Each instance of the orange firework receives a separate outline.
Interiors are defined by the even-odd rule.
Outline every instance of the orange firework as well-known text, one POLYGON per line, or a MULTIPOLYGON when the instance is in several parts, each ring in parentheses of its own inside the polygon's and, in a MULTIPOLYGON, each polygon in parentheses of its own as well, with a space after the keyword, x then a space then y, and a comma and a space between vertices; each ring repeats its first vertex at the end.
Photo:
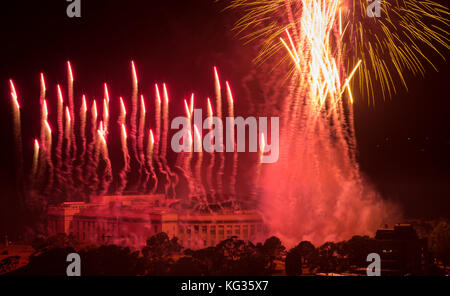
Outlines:
POLYGON ((197 187, 196 191, 203 196, 204 196, 205 192, 204 185, 203 187, 202 180, 202 170, 203 158, 202 145, 202 141, 200 133, 196 125, 194 123, 194 130, 195 136, 194 140, 195 150, 198 154, 196 165, 195 164, 196 180, 197 187))
POLYGON ((40 89, 41 87, 40 96, 40 103, 42 104, 43 99, 45 99, 46 91, 46 86, 45 82, 44 75, 42 72, 40 75, 40 89))
POLYGON ((125 124, 126 112, 126 108, 122 97, 119 98, 120 102, 120 107, 121 107, 120 111, 119 120, 118 119, 120 125, 121 124, 125 124))
MULTIPOLYGON (((62 173, 60 173, 60 172, 62 165, 62 151, 64 131, 63 128, 63 112, 64 104, 62 92, 60 85, 58 83, 57 88, 57 94, 58 98, 57 103, 57 134, 56 157, 56 166, 58 183, 61 184, 65 182, 61 179, 62 177, 62 173)), ((41 143, 43 141, 42 137, 41 139, 41 143)))
POLYGON ((150 128, 148 139, 147 150, 147 165, 149 169, 152 176, 153 182, 153 186, 150 192, 153 193, 157 190, 158 181, 153 165, 153 159, 154 139, 153 132, 150 128))
MULTIPOLYGON (((222 118, 222 103, 221 86, 217 68, 215 66, 214 68, 215 83, 216 111, 216 115, 218 118, 222 118)), ((224 173, 224 169, 225 161, 223 153, 219 153, 219 166, 217 176, 217 189, 219 194, 223 194, 223 180, 222 180, 224 173)), ((223 142, 223 130, 219 130, 219 134, 218 139, 214 139, 217 140, 222 146, 223 142)))
POLYGON ((127 145, 127 134, 125 124, 121 124, 121 137, 122 149, 124 161, 124 165, 120 173, 119 172, 120 179, 120 183, 117 189, 117 194, 121 194, 125 188, 127 184, 127 176, 129 169, 129 164, 130 158, 127 145))
POLYGON ((232 166, 232 171, 230 175, 230 182, 229 184, 231 196, 234 198, 236 194, 235 189, 236 184, 237 166, 238 156, 237 152, 235 148, 235 143, 234 120, 234 102, 232 92, 228 81, 226 81, 227 96, 228 106, 228 113, 229 119, 228 117, 230 127, 226 129, 229 133, 229 137, 227 140, 227 151, 234 151, 233 155, 232 166))
POLYGON ((38 166, 39 152, 40 149, 38 140, 36 138, 34 141, 34 149, 33 156, 32 171, 31 178, 32 184, 34 184, 36 176, 38 166))
POLYGON ((104 88, 105 98, 109 104, 110 99, 109 94, 107 83, 104 83, 104 88))
POLYGON ((13 82, 11 78, 9 81, 10 83, 13 112, 14 128, 14 136, 15 142, 17 149, 16 155, 17 175, 17 181, 21 186, 22 180, 23 159, 22 150, 22 142, 21 127, 20 106, 18 100, 18 96, 13 82))

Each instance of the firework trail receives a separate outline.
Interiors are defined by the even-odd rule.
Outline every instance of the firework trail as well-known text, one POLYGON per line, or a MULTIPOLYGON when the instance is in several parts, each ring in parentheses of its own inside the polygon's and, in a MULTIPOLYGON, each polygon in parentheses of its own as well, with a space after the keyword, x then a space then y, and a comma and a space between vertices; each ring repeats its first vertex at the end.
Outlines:
POLYGON ((164 191, 166 195, 168 194, 168 190, 170 185, 170 178, 168 174, 165 170, 161 162, 160 153, 159 155, 159 150, 161 139, 161 98, 159 88, 157 84, 155 84, 155 124, 156 132, 154 146, 153 148, 154 150, 153 154, 155 158, 157 164, 160 171, 165 177, 164 191))
POLYGON ((183 152, 183 154, 187 154, 188 155, 184 155, 183 170, 184 171, 187 178, 188 184, 188 197, 192 197, 192 194, 196 193, 192 172, 191 164, 193 153, 193 136, 190 128, 188 132, 189 146, 189 152, 183 152))
POLYGON ((105 136, 105 132, 103 122, 101 122, 100 125, 100 129, 98 130, 99 144, 100 153, 105 163, 105 169, 102 181, 102 188, 99 195, 103 195, 107 194, 111 183, 113 179, 112 169, 111 162, 109 156, 108 148, 105 136))
POLYGON ((71 143, 72 157, 70 161, 70 170, 71 168, 70 174, 72 174, 72 165, 75 160, 76 160, 77 156, 77 146, 75 132, 75 114, 74 107, 75 109, 74 102, 74 90, 73 88, 74 78, 70 61, 67 62, 68 74, 68 93, 69 109, 71 121, 70 129, 71 139, 71 143))
POLYGON ((46 134, 45 122, 47 119, 48 111, 46 106, 44 106, 46 91, 45 81, 43 73, 41 73, 40 94, 40 110, 41 116, 40 127, 41 125, 40 133, 40 137, 39 139, 40 143, 44 144, 43 150, 42 148, 40 152, 40 157, 41 161, 39 163, 38 176, 38 180, 41 180, 44 174, 46 161, 42 161, 46 158, 45 153, 46 153, 45 146, 45 132, 46 134))
POLYGON ((120 116, 119 114, 118 122, 120 125, 125 124, 126 114, 126 108, 122 97, 119 97, 120 105, 120 116))
POLYGON ((109 121, 109 105, 107 100, 106 97, 103 101, 103 112, 102 116, 104 128, 104 135, 108 134, 107 133, 107 129, 109 121))
MULTIPOLYGON (((135 65, 134 61, 131 61, 132 76, 133 84, 131 103, 130 129, 129 137, 132 151, 133 159, 135 159, 141 168, 142 166, 138 153, 137 148, 137 136, 136 138, 137 131, 137 127, 138 97, 138 79, 135 65)), ((141 169, 139 171, 139 175, 138 180, 140 180, 141 169)), ((140 186, 137 183, 136 186, 140 186)))
MULTIPOLYGON (((62 157, 63 138, 64 134, 63 125, 63 112, 64 106, 63 97, 60 85, 58 83, 57 88, 57 94, 58 98, 57 103, 57 142, 55 154, 56 154, 56 174, 58 186, 57 185, 57 190, 60 191, 60 188, 66 184, 64 175, 62 171, 63 160, 62 157)), ((42 139, 41 142, 42 144, 42 139)))
POLYGON ((145 166, 144 142, 144 131, 145 125, 146 111, 144 97, 145 96, 141 95, 141 104, 139 121, 138 136, 137 143, 137 147, 139 155, 140 173, 140 177, 138 183, 140 187, 143 183, 141 178, 144 177, 144 180, 148 180, 148 173, 145 166))
POLYGON ((130 156, 128 151, 127 142, 127 135, 126 128, 124 124, 122 124, 121 127, 121 139, 122 149, 124 161, 124 165, 122 169, 119 174, 120 179, 119 181, 119 185, 116 194, 121 195, 125 189, 127 185, 127 175, 129 171, 130 167, 130 156))
POLYGON ((98 114, 96 100, 94 99, 92 104, 91 111, 91 141, 88 146, 87 151, 87 155, 88 163, 85 181, 87 186, 90 190, 92 187, 95 191, 97 182, 98 182, 96 168, 97 168, 96 157, 95 152, 96 154, 96 146, 97 140, 96 142, 97 135, 96 130, 98 114))
MULTIPOLYGON (((210 155, 210 159, 206 174, 207 180, 207 184, 209 192, 212 198, 214 199, 215 193, 212 177, 213 175, 213 170, 215 162, 215 154, 213 149, 210 155)), ((211 134, 213 127, 213 112, 211 103, 210 98, 207 98, 207 105, 208 103, 207 110, 208 129, 209 128, 211 134)), ((212 137, 210 145, 213 146, 214 137, 213 139, 212 137)))
MULTIPOLYGON (((222 120, 222 102, 221 87, 218 72, 216 67, 214 67, 215 81, 215 88, 216 110, 216 116, 222 120)), ((225 162, 223 153, 219 153, 219 166, 217 174, 217 190, 219 195, 222 196, 223 194, 223 184, 224 166, 225 162)), ((214 140, 219 142, 221 146, 222 146, 220 152, 223 152, 223 128, 219 132, 219 138, 214 140)))
MULTIPOLYGON (((49 194, 53 188, 53 184, 54 168, 52 161, 51 155, 52 149, 52 131, 49 124, 47 120, 46 119, 44 123, 46 128, 45 139, 46 160, 48 168, 48 183, 45 192, 45 194, 49 194)), ((45 105, 45 100, 44 103, 45 105)))
POLYGON ((16 176, 17 185, 21 187, 18 188, 22 188, 22 183, 23 163, 22 146, 21 125, 20 106, 18 100, 18 96, 14 84, 12 80, 10 80, 11 95, 12 101, 13 116, 14 126, 14 137, 16 148, 17 146, 16 163, 17 167, 16 176))
POLYGON ((230 139, 227 139, 227 144, 230 140, 231 145, 232 143, 234 154, 233 152, 232 171, 230 177, 230 184, 229 182, 230 192, 232 198, 235 198, 236 193, 235 189, 236 185, 237 165, 238 157, 237 151, 235 143, 234 120, 234 102, 233 97, 230 86, 228 82, 226 82, 227 93, 228 109, 228 114, 230 122, 230 126, 229 131, 230 135, 230 139))
POLYGON ((205 189, 203 185, 202 178, 202 172, 203 156, 202 139, 199 130, 195 124, 194 125, 194 135, 195 133, 194 142, 194 151, 199 153, 198 154, 197 161, 196 160, 195 169, 196 187, 196 192, 205 198, 205 202, 206 202, 205 189))
POLYGON ((73 181, 71 177, 72 168, 71 147, 72 147, 71 142, 71 135, 72 121, 71 119, 69 107, 66 106, 65 113, 65 129, 64 133, 66 142, 65 153, 65 182, 64 184, 66 188, 66 193, 67 195, 71 195, 72 190, 73 186, 72 185, 72 181, 73 181))
POLYGON ((177 175, 172 172, 169 165, 168 166, 166 157, 167 153, 167 148, 169 121, 169 97, 166 85, 167 84, 163 83, 163 103, 162 101, 163 107, 162 111, 163 117, 163 126, 161 140, 161 154, 160 152, 162 164, 169 177, 169 183, 172 189, 172 197, 175 197, 176 194, 175 189, 175 184, 178 183, 177 175))
POLYGON ((36 138, 34 141, 33 160, 32 166, 31 181, 31 188, 33 188, 36 181, 36 176, 38 167, 39 155, 40 148, 39 146, 39 142, 36 138))
POLYGON ((254 198, 257 196, 258 190, 260 186, 260 180, 262 165, 262 158, 265 152, 266 142, 265 136, 262 132, 259 137, 259 147, 260 149, 256 169, 253 187, 253 191, 252 194, 254 198))
POLYGON ((194 185, 193 178, 191 174, 191 168, 190 166, 192 158, 192 146, 193 142, 191 129, 192 131, 192 118, 189 105, 185 99, 184 103, 187 121, 187 133, 183 135, 182 140, 183 141, 181 145, 184 147, 183 151, 178 153, 176 162, 175 167, 180 170, 183 174, 184 178, 188 181, 188 192, 187 196, 191 197, 195 190, 194 185), (185 141, 188 136, 188 144, 186 145, 185 141))
POLYGON ((106 83, 104 83, 104 90, 105 100, 106 100, 104 104, 106 111, 106 115, 108 116, 104 116, 103 121, 104 119, 104 136, 107 136, 109 127, 109 105, 110 101, 108 87, 106 83))
POLYGON ((87 143, 86 134, 86 122, 87 104, 85 95, 83 95, 82 98, 82 104, 80 110, 80 136, 82 143, 82 150, 80 156, 80 162, 76 170, 78 175, 78 179, 83 183, 84 183, 84 177, 83 170, 85 166, 86 160, 86 147, 87 143))
MULTIPOLYGON (((151 190, 150 191, 151 194, 155 193, 156 189, 157 189, 158 181, 153 165, 153 158, 154 140, 153 131, 150 129, 148 140, 147 149, 147 164, 151 173, 153 181, 153 186, 151 190)), ((147 178, 143 184, 147 184, 148 179, 148 175, 147 174, 147 178)))

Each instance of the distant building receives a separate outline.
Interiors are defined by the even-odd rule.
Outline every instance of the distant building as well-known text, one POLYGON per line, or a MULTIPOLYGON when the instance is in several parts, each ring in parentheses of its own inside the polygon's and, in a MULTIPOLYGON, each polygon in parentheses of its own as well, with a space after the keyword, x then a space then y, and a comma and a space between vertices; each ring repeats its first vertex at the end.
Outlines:
POLYGON ((419 239, 419 238, 416 232, 410 224, 396 224, 393 229, 379 229, 376 233, 375 239, 377 243, 378 251, 381 258, 381 275, 393 275, 420 274, 423 264, 427 259, 428 254, 427 247, 427 239, 419 239))
POLYGON ((179 242, 183 247, 196 249, 215 245, 219 242, 232 236, 236 236, 240 239, 247 241, 253 241, 263 237, 264 228, 261 217, 254 211, 246 210, 235 211, 222 208, 212 211, 195 211, 191 209, 186 210, 169 206, 161 207, 164 199, 164 195, 135 195, 131 196, 97 196, 91 197, 88 203, 82 202, 65 202, 57 206, 49 207, 47 229, 49 235, 64 233, 72 236, 80 242, 124 244, 139 247, 144 246, 148 238, 160 232, 165 232, 171 237, 175 236, 179 238, 179 242))

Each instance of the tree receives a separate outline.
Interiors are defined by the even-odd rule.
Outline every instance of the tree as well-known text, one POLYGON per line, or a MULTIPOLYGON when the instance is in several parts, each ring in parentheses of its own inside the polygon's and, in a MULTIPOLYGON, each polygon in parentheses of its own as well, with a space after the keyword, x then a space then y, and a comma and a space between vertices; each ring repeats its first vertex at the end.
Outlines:
POLYGON ((274 261, 276 258, 280 257, 281 254, 285 249, 280 239, 274 236, 271 237, 267 239, 262 247, 263 254, 268 257, 270 265, 269 266, 269 272, 273 272, 275 268, 274 261))
POLYGON ((124 248, 116 245, 103 245, 97 248, 90 248, 84 249, 78 252, 82 258, 81 271, 81 275, 92 276, 131 276, 140 275, 142 272, 142 262, 139 261, 139 252, 132 252, 128 247, 124 248))
POLYGON ((337 259, 335 255, 337 248, 336 244, 332 242, 325 242, 320 248, 319 246, 318 254, 319 258, 318 259, 319 270, 322 272, 326 272, 328 274, 329 272, 333 272, 336 270, 337 264, 337 259))
POLYGON ((341 252, 347 255, 349 259, 351 265, 355 265, 360 267, 362 266, 366 266, 366 259, 368 254, 373 252, 377 252, 376 240, 367 236, 361 236, 355 235, 341 247, 341 252))
POLYGON ((19 263, 20 257, 21 256, 10 256, 0 261, 0 274, 10 272, 16 269, 19 263))
POLYGON ((302 241, 295 248, 301 257, 302 258, 302 262, 307 264, 311 263, 312 260, 315 254, 315 248, 313 244, 311 242, 307 241, 302 241))
POLYGON ((199 276, 203 275, 200 266, 199 262, 195 258, 187 257, 182 257, 172 266, 170 271, 170 275, 175 276, 199 276))
POLYGON ((437 225, 433 231, 430 236, 429 243, 430 249, 435 258, 442 262, 444 266, 444 270, 450 262, 450 226, 447 222, 443 221, 437 225))
POLYGON ((302 257, 300 254, 300 250, 297 246, 288 252, 285 259, 285 270, 287 275, 290 276, 297 276, 302 274, 302 257))
POLYGON ((168 256, 173 253, 181 251, 181 247, 178 242, 178 238, 174 237, 175 238, 170 239, 166 233, 162 232, 151 237, 147 240, 146 245, 142 250, 142 254, 146 257, 159 258, 163 258, 168 256))

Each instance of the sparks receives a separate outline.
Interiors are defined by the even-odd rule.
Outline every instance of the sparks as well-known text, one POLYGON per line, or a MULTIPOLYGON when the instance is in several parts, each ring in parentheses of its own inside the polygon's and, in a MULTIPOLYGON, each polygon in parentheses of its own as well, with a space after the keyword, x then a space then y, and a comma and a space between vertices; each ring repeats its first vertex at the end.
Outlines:
POLYGON ((122 132, 122 136, 125 140, 127 138, 127 134, 125 125, 123 124, 121 126, 122 132))
POLYGON ((98 117, 97 106, 95 98, 93 101, 92 110, 92 114, 93 118, 95 118, 96 119, 98 117))
POLYGON ((144 114, 146 113, 146 110, 144 97, 145 96, 141 95, 141 109, 144 114))
POLYGON ((136 85, 138 84, 138 79, 136 70, 134 61, 131 61, 132 70, 133 78, 133 84, 136 85))
POLYGON ((72 69, 70 61, 67 61, 68 73, 70 81, 73 82, 74 80, 72 69))
POLYGON ((40 74, 41 88, 43 93, 47 92, 46 91, 46 86, 45 82, 44 75, 45 74, 41 73, 40 74))
POLYGON ((20 104, 19 106, 18 98, 15 88, 14 84, 12 80, 10 80, 11 94, 13 101, 17 109, 20 109, 20 104))
POLYGON ((57 88, 59 102, 62 106, 63 103, 63 97, 60 85, 58 83, 57 88))
POLYGON ((86 97, 84 94, 82 97, 82 106, 81 108, 83 109, 81 109, 83 113, 86 113, 87 112, 87 108, 86 97))
POLYGON ((109 97, 109 93, 107 83, 104 83, 104 89, 105 97, 108 103, 109 103, 110 99, 109 97))

